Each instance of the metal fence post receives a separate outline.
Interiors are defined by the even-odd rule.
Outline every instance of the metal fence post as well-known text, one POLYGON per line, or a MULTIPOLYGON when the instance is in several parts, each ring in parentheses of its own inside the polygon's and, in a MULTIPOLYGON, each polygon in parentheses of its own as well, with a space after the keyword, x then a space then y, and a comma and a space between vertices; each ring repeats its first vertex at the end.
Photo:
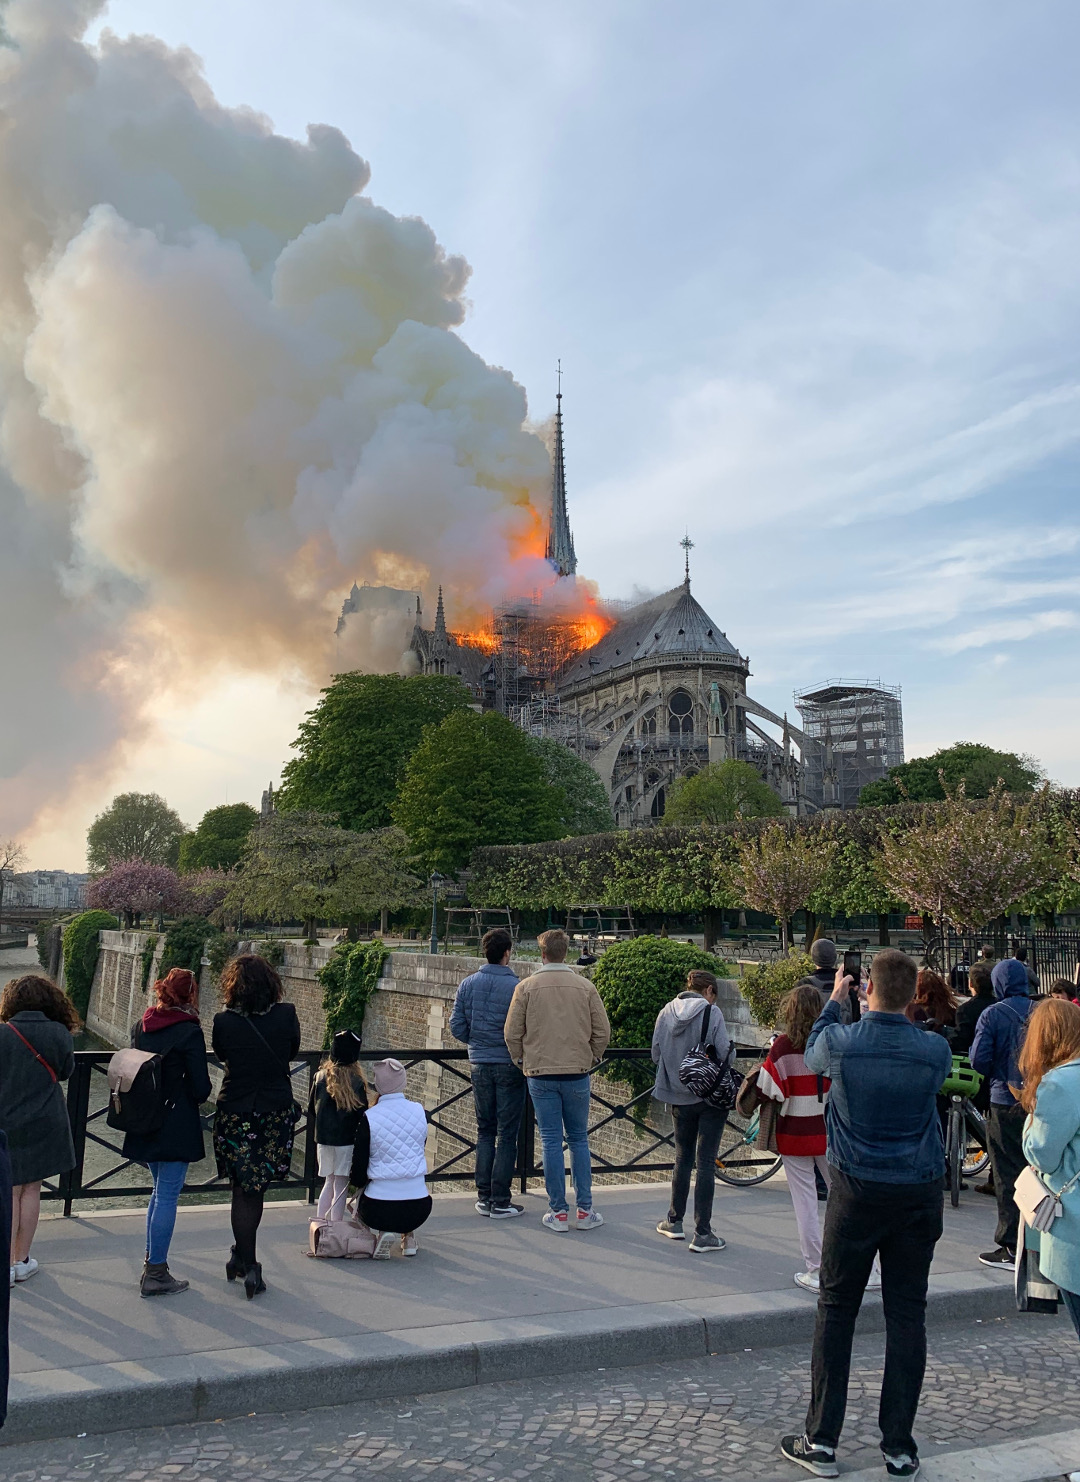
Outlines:
POLYGON ((73 1200, 82 1187, 86 1137, 86 1127, 92 1066, 90 1062, 76 1057, 75 1067, 67 1088, 67 1107, 75 1154, 75 1166, 61 1177, 60 1191, 64 1202, 64 1217, 71 1217, 73 1200))
POLYGON ((535 1118, 534 1108, 526 1084, 526 1091, 519 1128, 517 1158, 517 1173, 519 1180, 519 1193, 527 1194, 529 1177, 533 1170, 535 1118))

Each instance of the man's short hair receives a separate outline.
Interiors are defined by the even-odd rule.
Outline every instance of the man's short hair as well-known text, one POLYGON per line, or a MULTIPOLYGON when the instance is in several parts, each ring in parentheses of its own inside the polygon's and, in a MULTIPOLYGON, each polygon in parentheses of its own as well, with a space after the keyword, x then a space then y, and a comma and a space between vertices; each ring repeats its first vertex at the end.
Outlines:
POLYGON ((565 961, 570 944, 568 935, 562 930, 557 928, 546 931, 539 936, 538 943, 542 953, 547 960, 554 963, 560 963, 565 961))
POLYGON ((513 939, 511 934, 507 929, 499 927, 487 931, 482 938, 481 945, 482 950, 489 964, 499 964, 508 951, 513 949, 513 939))
POLYGON ((995 956, 994 949, 991 945, 983 945, 980 950, 981 958, 986 961, 993 961, 995 956))
POLYGON ((835 942, 827 938, 819 938, 812 943, 810 950, 810 955, 816 967, 828 969, 836 966, 838 953, 835 942))
POLYGON ((1028 956, 1028 950, 1024 947, 1020 947, 1014 950, 1015 959, 1026 964, 1028 956))
POLYGON ((978 962, 970 968, 968 976, 969 986, 973 994, 987 995, 992 992, 992 970, 987 963, 978 962))
POLYGON ((877 953, 873 958, 870 970, 870 979, 875 989, 878 1006, 884 1012, 902 1012, 915 997, 918 974, 918 969, 915 960, 907 954, 897 949, 887 949, 877 953))

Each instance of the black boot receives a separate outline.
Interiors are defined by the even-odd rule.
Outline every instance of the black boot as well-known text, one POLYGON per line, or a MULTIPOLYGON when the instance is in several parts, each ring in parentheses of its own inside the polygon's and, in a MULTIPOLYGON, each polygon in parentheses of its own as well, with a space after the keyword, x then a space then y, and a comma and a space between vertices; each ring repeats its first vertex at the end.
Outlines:
POLYGON ((189 1289, 189 1282, 176 1280, 169 1271, 167 1263, 148 1263, 145 1268, 140 1284, 141 1296, 148 1297, 177 1294, 189 1289))
POLYGON ((255 1263, 247 1268, 244 1279, 245 1291, 249 1301, 257 1295, 266 1291, 266 1286, 262 1279, 262 1269, 261 1264, 255 1263))
POLYGON ((245 1267, 237 1255, 237 1248, 235 1244, 231 1247, 230 1255, 225 1268, 227 1281, 233 1282, 239 1277, 244 1275, 245 1267))

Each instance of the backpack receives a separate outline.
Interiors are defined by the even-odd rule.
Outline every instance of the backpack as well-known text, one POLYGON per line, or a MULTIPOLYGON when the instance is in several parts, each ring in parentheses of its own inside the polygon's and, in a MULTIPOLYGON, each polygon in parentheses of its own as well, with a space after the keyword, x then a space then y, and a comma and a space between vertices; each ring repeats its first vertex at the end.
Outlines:
POLYGON ((698 1099, 713 1107, 727 1111, 734 1107, 743 1077, 731 1064, 736 1048, 733 1041, 723 1062, 717 1061, 715 1048, 707 1043, 712 1004, 705 1004, 700 1043, 684 1056, 679 1067, 679 1079, 698 1099))
POLYGON ((164 1092, 162 1069, 162 1055, 127 1047, 114 1053, 108 1064, 106 1073, 109 1091, 109 1103, 106 1121, 109 1127, 128 1133, 149 1136, 160 1132, 164 1125, 167 1107, 164 1092))

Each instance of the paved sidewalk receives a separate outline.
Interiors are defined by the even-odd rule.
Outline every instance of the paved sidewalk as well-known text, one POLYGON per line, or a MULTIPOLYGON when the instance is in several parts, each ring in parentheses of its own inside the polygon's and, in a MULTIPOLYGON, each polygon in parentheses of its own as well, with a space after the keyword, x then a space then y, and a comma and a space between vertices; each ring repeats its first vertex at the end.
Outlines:
MULTIPOLYGON (((248 1304, 241 1285, 227 1285, 222 1271, 230 1240, 226 1206, 181 1210, 170 1264, 193 1284, 181 1297, 142 1301, 136 1288, 144 1244, 141 1212, 44 1219, 34 1248, 43 1270, 12 1294, 12 1414, 4 1440, 169 1422, 472 1385, 502 1379, 806 1340, 812 1328, 815 1301, 791 1281, 799 1264, 790 1198, 780 1177, 757 1189, 718 1188, 715 1227, 729 1241, 726 1252, 700 1255, 656 1235, 654 1225, 666 1211, 666 1188, 640 1185, 600 1189, 597 1202, 608 1224, 587 1234, 553 1235, 539 1225, 545 1202, 539 1194, 526 1195, 526 1217, 492 1224, 474 1213, 470 1195, 439 1195, 416 1261, 317 1262, 305 1257, 308 1205, 268 1205, 259 1241, 269 1293, 248 1304)), ((1009 1276, 977 1266, 994 1215, 990 1202, 967 1194, 963 1208, 948 1212, 932 1278, 932 1320, 997 1315, 1012 1308, 1009 1276)), ((880 1299, 871 1296, 864 1308, 865 1330, 880 1325, 880 1299)))

